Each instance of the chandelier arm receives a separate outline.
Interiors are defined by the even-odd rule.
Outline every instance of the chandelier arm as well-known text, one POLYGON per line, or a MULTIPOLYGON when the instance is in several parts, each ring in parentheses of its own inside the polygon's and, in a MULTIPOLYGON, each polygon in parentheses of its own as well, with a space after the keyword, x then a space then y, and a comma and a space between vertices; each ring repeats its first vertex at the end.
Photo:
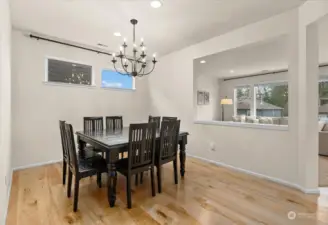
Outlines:
POLYGON ((148 75, 153 72, 153 71, 155 68, 155 64, 153 64, 153 66, 152 70, 145 74, 142 75, 148 75))
POLYGON ((122 75, 129 75, 130 73, 124 69, 124 71, 127 73, 123 73, 119 71, 116 67, 115 63, 114 65, 114 70, 115 68, 116 72, 122 75))
POLYGON ((132 74, 131 73, 127 71, 127 70, 123 64, 123 60, 121 57, 121 65, 123 69, 126 73, 128 75, 132 74))

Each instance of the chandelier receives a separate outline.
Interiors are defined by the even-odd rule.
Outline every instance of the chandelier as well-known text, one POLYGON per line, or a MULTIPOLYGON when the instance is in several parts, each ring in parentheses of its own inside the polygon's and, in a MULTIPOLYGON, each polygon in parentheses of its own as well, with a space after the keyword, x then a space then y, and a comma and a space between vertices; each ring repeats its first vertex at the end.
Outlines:
POLYGON ((147 62, 146 47, 143 41, 143 39, 141 39, 141 44, 139 45, 140 49, 138 47, 135 40, 135 27, 138 22, 136 19, 131 19, 130 21, 133 26, 133 43, 132 58, 126 55, 126 50, 128 46, 126 42, 126 39, 124 37, 124 42, 122 46, 120 46, 120 53, 116 56, 115 52, 112 54, 113 56, 112 62, 116 71, 120 74, 125 75, 127 75, 135 77, 139 76, 140 77, 152 73, 155 67, 156 62, 157 63, 155 54, 153 55, 152 64, 152 69, 148 71, 146 71, 147 66, 147 62), (121 69, 122 67, 123 71, 116 68, 116 63, 122 64, 121 65, 121 69), (139 52, 142 52, 138 55, 138 54, 139 52))

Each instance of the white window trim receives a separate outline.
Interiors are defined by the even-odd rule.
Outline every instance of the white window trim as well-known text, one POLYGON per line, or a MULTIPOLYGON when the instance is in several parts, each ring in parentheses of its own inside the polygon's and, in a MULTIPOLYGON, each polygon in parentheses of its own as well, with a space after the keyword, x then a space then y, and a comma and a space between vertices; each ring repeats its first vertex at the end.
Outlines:
MULTIPOLYGON (((135 77, 132 77, 132 89, 124 88, 107 87, 103 87, 102 84, 102 71, 105 70, 110 70, 116 72, 115 68, 111 67, 105 67, 107 68, 102 68, 100 72, 100 87, 105 90, 109 90, 124 91, 134 91, 136 90, 136 86, 135 77)), ((122 72, 123 73, 127 73, 122 69, 118 69, 118 71, 122 72)))
MULTIPOLYGON (((253 104, 251 107, 250 111, 251 111, 251 115, 249 116, 257 116, 257 110, 256 101, 254 97, 255 95, 256 97, 257 90, 257 86, 260 85, 279 84, 287 84, 289 87, 288 81, 284 80, 279 80, 275 81, 270 81, 260 82, 253 84, 238 85, 234 87, 234 102, 237 103, 237 91, 236 91, 238 88, 249 87, 251 92, 252 92, 250 96, 252 98, 253 104), (253 110, 252 109, 253 107, 253 110), (252 112, 253 111, 253 114, 252 112)), ((234 116, 237 116, 237 104, 234 104, 234 116)))
POLYGON ((96 84, 94 68, 91 63, 87 63, 79 61, 69 60, 69 59, 51 56, 45 56, 45 75, 43 83, 49 85, 59 86, 76 87, 82 87, 91 88, 96 87, 96 84), (66 62, 80 64, 88 66, 91 66, 91 85, 72 84, 71 83, 59 82, 55 82, 49 81, 48 76, 48 60, 50 59, 57 60, 66 62))

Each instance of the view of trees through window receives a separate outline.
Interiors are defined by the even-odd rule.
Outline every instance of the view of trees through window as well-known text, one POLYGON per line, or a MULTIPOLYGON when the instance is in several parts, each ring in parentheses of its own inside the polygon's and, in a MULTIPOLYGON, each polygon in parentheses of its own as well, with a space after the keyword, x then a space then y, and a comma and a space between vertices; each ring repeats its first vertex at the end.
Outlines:
MULTIPOLYGON (((271 83, 269 84, 259 84, 254 86, 254 93, 256 97, 256 102, 251 96, 251 91, 253 91, 250 86, 245 86, 236 88, 235 91, 237 103, 236 105, 237 109, 237 115, 243 115, 250 116, 251 112, 251 107, 253 100, 255 105, 256 111, 256 116, 261 117, 288 117, 288 83, 271 83)), ((327 84, 327 92, 328 90, 328 82, 327 84)), ((328 91, 327 94, 328 97, 328 91)))
POLYGON ((256 102, 257 116, 274 117, 288 117, 288 84, 286 83, 273 83, 269 84, 257 85, 256 96, 257 100, 256 102))
POLYGON ((328 81, 322 81, 318 83, 319 95, 319 119, 328 119, 328 81))
POLYGON ((250 114, 250 100, 251 102, 250 93, 250 87, 248 86, 243 86, 245 87, 240 87, 236 88, 237 102, 237 115, 244 115, 249 116, 250 114))

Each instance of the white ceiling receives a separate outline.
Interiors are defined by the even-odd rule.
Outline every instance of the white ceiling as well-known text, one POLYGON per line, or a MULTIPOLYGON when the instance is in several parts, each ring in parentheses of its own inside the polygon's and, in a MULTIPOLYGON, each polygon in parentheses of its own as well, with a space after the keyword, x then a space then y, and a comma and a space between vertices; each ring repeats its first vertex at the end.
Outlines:
MULTIPOLYGON (((267 40, 250 45, 248 45, 211 55, 194 60, 194 65, 196 76, 204 74, 207 74, 221 78, 235 77, 250 74, 259 73, 264 71, 268 71, 284 69, 288 68, 288 40, 287 35, 283 35, 283 36, 267 40), (207 61, 204 65, 199 62, 203 60, 207 61)), ((319 40, 319 63, 328 63, 328 18, 325 18, 319 22, 319 28, 318 32, 319 40)))
POLYGON ((206 73, 209 73, 214 76, 221 77, 230 77, 256 73, 267 70, 273 70, 286 69, 288 66, 288 42, 287 35, 250 45, 243 46, 238 48, 196 59, 194 60, 195 70, 198 75, 206 73), (203 60, 207 61, 204 65, 199 62, 203 60))
POLYGON ((164 0, 164 6, 158 9, 151 8, 148 0, 11 0, 12 20, 14 27, 86 44, 93 45, 100 43, 108 45, 108 50, 117 50, 122 38, 112 36, 114 32, 119 31, 131 41, 132 35, 132 28, 129 22, 132 17, 138 19, 137 34, 138 39, 143 37, 150 51, 156 51, 160 56, 229 31, 253 22, 259 21, 298 6, 305 0, 164 0))

